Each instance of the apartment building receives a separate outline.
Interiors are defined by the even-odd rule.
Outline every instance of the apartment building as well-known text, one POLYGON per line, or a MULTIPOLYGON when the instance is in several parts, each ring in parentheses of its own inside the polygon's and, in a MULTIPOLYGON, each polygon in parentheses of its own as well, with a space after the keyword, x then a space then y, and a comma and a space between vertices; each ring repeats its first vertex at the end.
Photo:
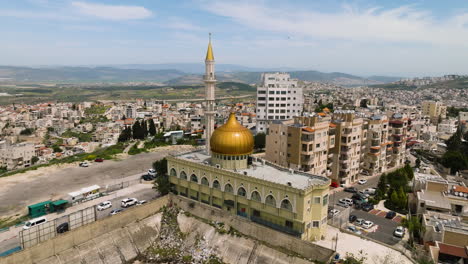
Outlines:
POLYGON ((35 149, 34 144, 30 143, 25 143, 11 144, 7 141, 0 141, 0 167, 5 167, 9 170, 17 169, 21 168, 28 167, 32 164, 32 158, 35 153, 35 149))
POLYGON ((353 110, 347 110, 334 111, 332 123, 336 125, 335 132, 335 142, 334 146, 330 151, 332 154, 331 172, 332 171, 331 177, 333 181, 342 184, 349 184, 356 181, 360 172, 361 158, 362 153, 361 150, 362 143, 367 140, 367 131, 364 126, 364 122, 363 118, 357 117, 353 110))
POLYGON ((385 172, 387 169, 388 161, 392 152, 392 143, 388 141, 389 121, 386 115, 373 115, 365 121, 365 127, 367 127, 367 139, 363 142, 362 153, 363 153, 362 158, 363 165, 362 166, 363 170, 369 175, 376 175, 385 172))
POLYGON ((303 98, 302 87, 298 87, 298 79, 291 79, 289 73, 280 73, 263 73, 261 77, 261 83, 257 88, 257 110, 256 133, 266 133, 269 123, 276 120, 284 120, 291 119, 295 116, 300 116, 303 108, 303 98))
POLYGON ((439 123, 438 122, 439 117, 444 118, 446 117, 447 107, 440 102, 430 101, 424 101, 422 104, 422 115, 425 116, 429 116, 431 120, 431 123, 435 124, 439 123))
POLYGON ((303 171, 318 175, 326 176, 330 176, 332 171, 327 169, 331 163, 331 155, 328 150, 334 147, 335 141, 335 131, 334 126, 331 122, 331 117, 323 114, 304 117, 296 117, 292 120, 284 121, 276 121, 269 125, 266 141, 266 148, 265 159, 281 166, 303 171))
POLYGON ((389 147, 387 151, 390 151, 390 145, 391 147, 391 151, 389 163, 388 163, 390 167, 398 167, 403 166, 406 159, 406 145, 408 126, 408 119, 406 115, 402 114, 394 114, 390 117, 389 126, 389 141, 393 143, 386 146, 389 147))

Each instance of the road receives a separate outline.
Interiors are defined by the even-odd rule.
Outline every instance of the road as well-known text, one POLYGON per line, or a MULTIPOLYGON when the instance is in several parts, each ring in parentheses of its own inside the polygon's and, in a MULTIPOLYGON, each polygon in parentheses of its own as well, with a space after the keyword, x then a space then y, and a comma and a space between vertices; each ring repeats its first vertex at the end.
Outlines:
POLYGON ((0 178, 0 199, 2 202, 0 206, 0 217, 5 217, 14 215, 18 216, 27 214, 27 206, 36 203, 48 200, 54 200, 63 198, 70 192, 96 184, 102 186, 110 185, 120 183, 127 177, 144 173, 151 167, 153 162, 166 156, 170 153, 174 153, 191 150, 192 146, 172 146, 160 148, 157 152, 144 153, 128 157, 122 160, 107 160, 102 163, 91 163, 88 168, 84 168, 80 167, 76 164, 69 164, 57 166, 46 167, 7 177, 0 178))
MULTIPOLYGON (((57 219, 56 227, 57 226, 68 221, 68 215, 70 214, 95 205, 107 200, 112 202, 112 207, 102 211, 96 211, 96 219, 100 219, 109 216, 110 211, 114 209, 121 209, 121 200, 128 197, 135 198, 139 200, 152 200, 158 197, 157 192, 153 189, 151 183, 147 183, 145 184, 139 184, 131 186, 108 195, 67 208, 65 212, 59 213, 49 214, 45 216, 49 222, 57 219)), ((13 248, 20 246, 20 242, 18 234, 22 230, 22 226, 17 227, 11 227, 9 231, 0 233, 0 253, 4 252, 13 248)))

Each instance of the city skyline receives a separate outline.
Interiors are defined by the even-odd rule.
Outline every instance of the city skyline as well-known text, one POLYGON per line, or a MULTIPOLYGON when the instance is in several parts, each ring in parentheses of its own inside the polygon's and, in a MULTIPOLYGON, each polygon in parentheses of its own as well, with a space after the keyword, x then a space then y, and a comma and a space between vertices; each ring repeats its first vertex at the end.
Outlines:
POLYGON ((447 74, 466 74, 466 53, 468 12, 461 1, 451 2, 450 7, 436 1, 395 1, 383 4, 375 1, 363 1, 353 2, 333 1, 326 3, 298 1, 293 4, 276 1, 246 2, 235 3, 228 1, 185 1, 175 4, 162 1, 73 1, 30 0, 4 4, 0 10, 1 29, 4 41, 0 44, 1 65, 104 65, 135 64, 191 63, 200 61, 198 54, 203 54, 208 33, 213 32, 213 44, 218 54, 218 63, 271 68, 287 67, 332 72, 343 72, 361 75, 433 76, 447 74))

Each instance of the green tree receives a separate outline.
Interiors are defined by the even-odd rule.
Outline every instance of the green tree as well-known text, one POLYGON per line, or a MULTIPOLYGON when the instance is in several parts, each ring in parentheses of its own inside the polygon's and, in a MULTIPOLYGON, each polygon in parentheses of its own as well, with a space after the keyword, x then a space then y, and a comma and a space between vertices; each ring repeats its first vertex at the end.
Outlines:
POLYGON ((258 134, 254 136, 254 145, 255 149, 261 149, 265 148, 266 140, 266 134, 264 133, 258 133, 258 134))
POLYGON ((460 125, 457 129, 457 130, 446 142, 448 152, 449 151, 460 151, 462 146, 462 138, 463 134, 462 133, 460 125))
POLYGON ((38 162, 36 161, 39 161, 39 158, 37 156, 33 156, 31 160, 31 161, 33 165, 38 162))
POLYGON ((118 142, 125 142, 131 139, 132 137, 132 131, 130 127, 125 127, 121 132, 118 139, 118 142))
POLYGON ((390 201, 393 206, 398 207, 399 207, 400 202, 399 199, 398 193, 394 190, 392 190, 390 197, 390 201))
POLYGON ((35 130, 31 128, 27 128, 23 130, 20 132, 20 135, 32 135, 32 134, 34 131, 35 130))
POLYGON ((62 152, 62 149, 58 146, 53 146, 53 151, 54 153, 58 153, 62 152))
POLYGON ((388 190, 387 189, 387 176, 384 172, 380 177, 377 185, 376 196, 380 197, 378 198, 380 199, 384 199, 386 194, 388 190))
POLYGON ((133 139, 144 139, 144 134, 143 130, 139 121, 135 121, 135 122, 132 127, 133 137, 133 139))
POLYGON ((147 122, 144 120, 142 120, 141 123, 142 131, 144 138, 146 138, 148 134, 148 129, 147 122))
POLYGON ((409 164, 406 164, 403 169, 404 169, 405 172, 408 179, 409 180, 411 181, 414 177, 414 172, 413 170, 409 164))
POLYGON ((412 247, 414 244, 415 239, 419 240, 424 232, 425 230, 424 226, 422 224, 421 218, 416 216, 410 216, 409 219, 404 218, 402 222, 402 225, 407 228, 410 236, 408 242, 412 247))
POLYGON ((366 99, 362 99, 360 102, 360 107, 365 108, 369 107, 368 106, 368 100, 366 99))
POLYGON ((398 192, 398 207, 401 209, 406 209, 407 207, 407 194, 404 192, 403 187, 400 187, 399 191, 398 192))
POLYGON ((468 169, 468 158, 459 151, 447 151, 443 156, 441 160, 441 163, 446 167, 451 169, 451 173, 454 173, 458 171, 468 169))
POLYGON ((156 127, 153 119, 151 118, 149 121, 149 127, 148 132, 151 136, 155 136, 156 134, 156 127))
POLYGON ((157 173, 157 177, 153 188, 157 190, 161 195, 165 195, 169 193, 170 191, 170 185, 169 178, 167 174, 167 160, 168 159, 164 158, 162 159, 153 163, 153 168, 156 172, 157 173))

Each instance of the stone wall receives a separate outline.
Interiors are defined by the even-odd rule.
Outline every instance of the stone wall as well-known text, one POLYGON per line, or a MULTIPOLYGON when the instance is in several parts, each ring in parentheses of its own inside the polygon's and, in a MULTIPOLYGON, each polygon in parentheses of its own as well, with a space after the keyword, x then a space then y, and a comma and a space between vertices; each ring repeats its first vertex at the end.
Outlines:
POLYGON ((135 257, 142 250, 146 249, 157 236, 159 231, 158 226, 160 216, 149 217, 168 203, 169 197, 165 196, 140 206, 134 207, 114 216, 104 218, 58 236, 43 242, 35 246, 23 250, 6 257, 0 259, 0 264, 15 264, 19 263, 23 264, 44 263, 69 263, 77 260, 76 258, 88 259, 85 263, 123 263, 135 257))
POLYGON ((305 258, 313 260, 316 260, 328 263, 334 252, 330 249, 294 237, 257 224, 241 217, 232 215, 227 212, 221 210, 204 204, 199 203, 183 197, 170 194, 172 203, 184 210, 194 215, 207 220, 221 222, 232 227, 244 235, 251 237, 265 243, 269 246, 276 247, 281 247, 293 253, 300 255, 305 258))

